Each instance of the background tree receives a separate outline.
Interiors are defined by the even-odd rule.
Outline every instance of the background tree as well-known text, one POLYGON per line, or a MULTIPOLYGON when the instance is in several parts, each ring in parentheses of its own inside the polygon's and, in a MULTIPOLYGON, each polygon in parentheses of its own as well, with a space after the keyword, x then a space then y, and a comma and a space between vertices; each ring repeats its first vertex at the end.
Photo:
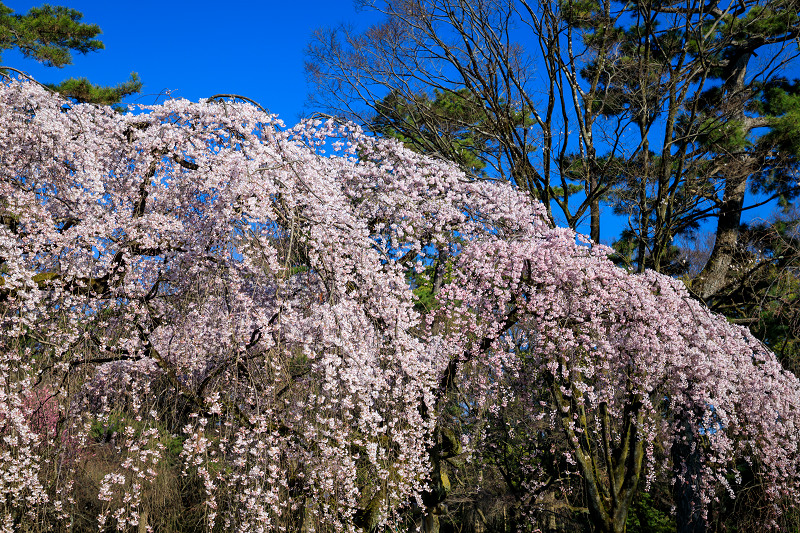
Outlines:
MULTIPOLYGON (((378 134, 398 139, 407 146, 422 153, 433 154, 456 163, 468 173, 477 177, 485 177, 486 158, 501 159, 501 154, 497 152, 487 132, 490 125, 482 106, 468 90, 442 92, 435 90, 433 101, 423 92, 410 101, 394 90, 377 105, 377 112, 369 129, 378 134)), ((516 124, 530 123, 530 118, 521 113, 514 118, 516 124)))
MULTIPOLYGON (((45 4, 38 8, 32 8, 25 14, 18 14, 0 2, 0 50, 16 49, 26 58, 32 59, 45 65, 60 68, 72 63, 72 53, 85 54, 103 49, 103 43, 95 38, 102 32, 97 25, 82 23, 83 16, 79 11, 65 7, 45 4)), ((96 86, 85 78, 77 79, 71 78, 60 83, 49 85, 50 88, 78 102, 87 102, 105 105, 117 104, 125 97, 140 92, 142 85, 136 73, 132 73, 128 81, 112 87, 96 86)), ((21 72, 7 65, 0 65, 0 72, 7 76, 8 71, 21 72)))
MULTIPOLYGON (((741 239, 729 273, 731 281, 715 301, 714 309, 738 323, 745 324, 774 351, 785 368, 798 373, 798 315, 797 271, 798 251, 798 220, 796 207, 786 211, 777 213, 766 219, 759 219, 740 227, 741 239)), ((699 260, 704 263, 711 251, 710 245, 704 251, 704 257, 699 260)), ((702 265, 693 267, 702 269, 702 265)))

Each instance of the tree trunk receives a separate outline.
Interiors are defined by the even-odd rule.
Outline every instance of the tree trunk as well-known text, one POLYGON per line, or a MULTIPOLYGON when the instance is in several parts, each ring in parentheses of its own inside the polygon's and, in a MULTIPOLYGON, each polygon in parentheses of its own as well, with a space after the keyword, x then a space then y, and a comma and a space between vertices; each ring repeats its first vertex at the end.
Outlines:
MULTIPOLYGON (((590 237, 594 243, 600 243, 600 215, 599 198, 595 196, 590 203, 590 237)), ((592 193, 594 193, 598 187, 598 181, 596 175, 592 175, 589 179, 592 193)))
POLYGON ((423 533, 439 533, 439 520, 437 515, 430 511, 423 517, 422 529, 421 527, 423 533))
POLYGON ((729 178, 726 183, 717 227, 715 243, 710 258, 695 283, 694 289, 707 304, 724 287, 738 242, 739 230, 747 185, 746 175, 734 178, 729 178))
POLYGON ((702 505, 697 488, 700 481, 701 471, 700 457, 695 434, 695 428, 687 422, 683 422, 682 430, 685 440, 678 440, 673 444, 672 452, 675 480, 673 487, 673 495, 676 508, 676 533, 702 533, 706 532, 705 521, 702 516, 702 505))

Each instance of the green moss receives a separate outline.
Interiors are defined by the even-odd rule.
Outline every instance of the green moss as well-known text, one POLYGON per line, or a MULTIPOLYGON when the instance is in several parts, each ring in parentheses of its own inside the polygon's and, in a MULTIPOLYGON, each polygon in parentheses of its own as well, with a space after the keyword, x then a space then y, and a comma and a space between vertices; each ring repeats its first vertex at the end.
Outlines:
POLYGON ((40 286, 46 283, 46 282, 54 280, 59 278, 61 274, 54 272, 42 272, 37 274, 32 277, 32 280, 40 286))

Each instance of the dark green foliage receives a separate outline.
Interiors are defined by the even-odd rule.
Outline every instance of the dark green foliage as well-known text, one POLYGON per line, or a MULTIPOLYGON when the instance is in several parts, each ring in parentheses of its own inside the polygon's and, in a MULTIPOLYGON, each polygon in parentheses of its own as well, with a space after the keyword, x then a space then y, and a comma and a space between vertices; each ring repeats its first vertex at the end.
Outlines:
POLYGON ((414 300, 414 306, 417 311, 423 314, 427 314, 439 308, 440 305, 436 297, 436 292, 442 285, 451 281, 452 263, 448 260, 449 252, 441 254, 439 258, 426 267, 419 274, 411 270, 408 276, 408 280, 412 289, 414 300), (436 287, 438 271, 440 278, 436 287))
POLYGON ((713 308, 740 323, 748 325, 752 333, 774 351, 785 368, 800 375, 800 275, 800 217, 794 209, 770 221, 742 227, 742 245, 731 268, 732 281, 724 292, 713 302, 713 308))
POLYGON ((713 117, 709 117, 700 124, 697 129, 697 136, 696 141, 705 147, 710 153, 717 154, 730 155, 740 153, 751 145, 748 134, 741 121, 735 120, 721 121, 713 117))
POLYGON ((634 501, 627 517, 627 533, 673 533, 676 527, 674 519, 670 514, 668 506, 660 505, 656 504, 652 495, 642 491, 634 501))
POLYGON ((136 73, 131 73, 129 80, 118 85, 114 86, 101 86, 92 84, 87 78, 71 78, 64 81, 59 84, 51 84, 47 86, 53 90, 79 103, 92 103, 100 105, 113 105, 118 103, 124 98, 131 95, 139 93, 142 87, 142 83, 136 73))
POLYGON ((413 276, 411 282, 413 287, 414 303, 415 309, 422 313, 427 313, 439 307, 433 289, 433 279, 435 268, 433 265, 428 267, 422 272, 413 276))
POLYGON ((433 101, 426 95, 422 94, 412 101, 406 100, 396 92, 390 93, 376 109, 377 115, 372 126, 375 131, 382 135, 395 138, 417 151, 430 151, 431 146, 440 146, 449 150, 448 154, 465 169, 472 169, 476 172, 481 172, 486 165, 480 158, 480 150, 486 148, 486 140, 479 137, 469 126, 478 125, 483 120, 481 113, 482 109, 468 100, 469 96, 466 92, 436 92, 433 101))
POLYGON ((783 79, 777 79, 768 85, 764 86, 760 94, 761 98, 755 107, 766 115, 771 117, 770 131, 759 140, 764 147, 774 147, 784 154, 794 157, 800 156, 800 80, 794 80, 790 83, 783 79))
MULTIPOLYGON (((61 6, 53 6, 46 4, 38 8, 32 8, 25 14, 17 14, 0 2, 0 50, 16 49, 25 57, 39 62, 45 65, 61 68, 72 63, 73 53, 86 54, 104 49, 103 43, 95 38, 102 32, 97 25, 82 22, 83 15, 79 11, 61 6)), ((125 97, 140 92, 142 84, 137 74, 132 73, 129 80, 116 86, 103 86, 95 85, 85 78, 71 78, 58 84, 49 84, 49 88, 78 103, 92 103, 100 105, 116 105, 125 97)), ((4 68, 0 64, 0 75, 8 75, 10 68, 4 68)))
POLYGON ((97 25, 81 23, 83 16, 79 11, 61 6, 52 6, 45 4, 39 8, 32 8, 24 15, 14 13, 11 9, 0 2, 0 50, 16 48, 25 56, 49 66, 62 67, 72 63, 72 51, 83 54, 103 49, 103 43, 94 38, 102 32, 97 25))
POLYGON ((592 20, 598 16, 597 3, 590 0, 560 0, 559 5, 562 16, 567 23, 577 28, 587 28, 591 27, 592 20))
MULTIPOLYGON (((631 271, 635 270, 635 267, 638 255, 640 241, 635 233, 629 229, 625 229, 621 234, 619 239, 613 242, 612 247, 614 251, 610 258, 613 261, 618 265, 631 271)), ((681 276, 687 273, 690 265, 682 256, 680 247, 673 244, 662 251, 662 255, 659 259, 660 264, 659 269, 662 273, 673 276, 681 276)), ((648 254, 644 256, 645 268, 653 269, 654 265, 654 258, 648 254)))

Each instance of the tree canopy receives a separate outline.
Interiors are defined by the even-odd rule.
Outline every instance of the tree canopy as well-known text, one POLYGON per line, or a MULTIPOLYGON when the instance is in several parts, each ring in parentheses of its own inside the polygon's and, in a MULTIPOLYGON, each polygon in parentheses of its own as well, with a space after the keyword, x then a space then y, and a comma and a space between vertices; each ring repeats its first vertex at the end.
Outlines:
POLYGON ((546 206, 506 183, 472 180, 454 165, 411 151, 392 139, 371 138, 355 126, 314 120, 289 128, 251 104, 219 99, 194 103, 176 99, 124 115, 98 105, 71 104, 31 82, 0 85, 0 471, 0 519, 5 530, 168 528, 167 520, 181 520, 185 529, 284 531, 363 531, 391 525, 430 527, 450 487, 451 461, 480 456, 492 425, 526 445, 515 486, 531 511, 554 499, 586 512, 597 531, 623 532, 632 500, 653 483, 695 483, 703 505, 740 487, 739 462, 747 462, 771 503, 800 497, 800 384, 750 332, 705 309, 677 280, 653 271, 632 275, 609 261, 610 248, 582 242, 571 229, 551 227, 546 206), (434 306, 415 306, 412 278, 440 260, 446 263, 434 306), (466 422, 455 433, 447 421, 458 418, 466 422))
POLYGON ((95 38, 102 32, 98 26, 81 22, 83 16, 79 11, 61 6, 52 6, 45 4, 39 8, 31 8, 26 15, 16 14, 4 4, 0 4, 0 49, 18 49, 26 58, 30 58, 49 66, 62 67, 72 63, 72 51, 83 54, 103 49, 103 43, 95 38))

